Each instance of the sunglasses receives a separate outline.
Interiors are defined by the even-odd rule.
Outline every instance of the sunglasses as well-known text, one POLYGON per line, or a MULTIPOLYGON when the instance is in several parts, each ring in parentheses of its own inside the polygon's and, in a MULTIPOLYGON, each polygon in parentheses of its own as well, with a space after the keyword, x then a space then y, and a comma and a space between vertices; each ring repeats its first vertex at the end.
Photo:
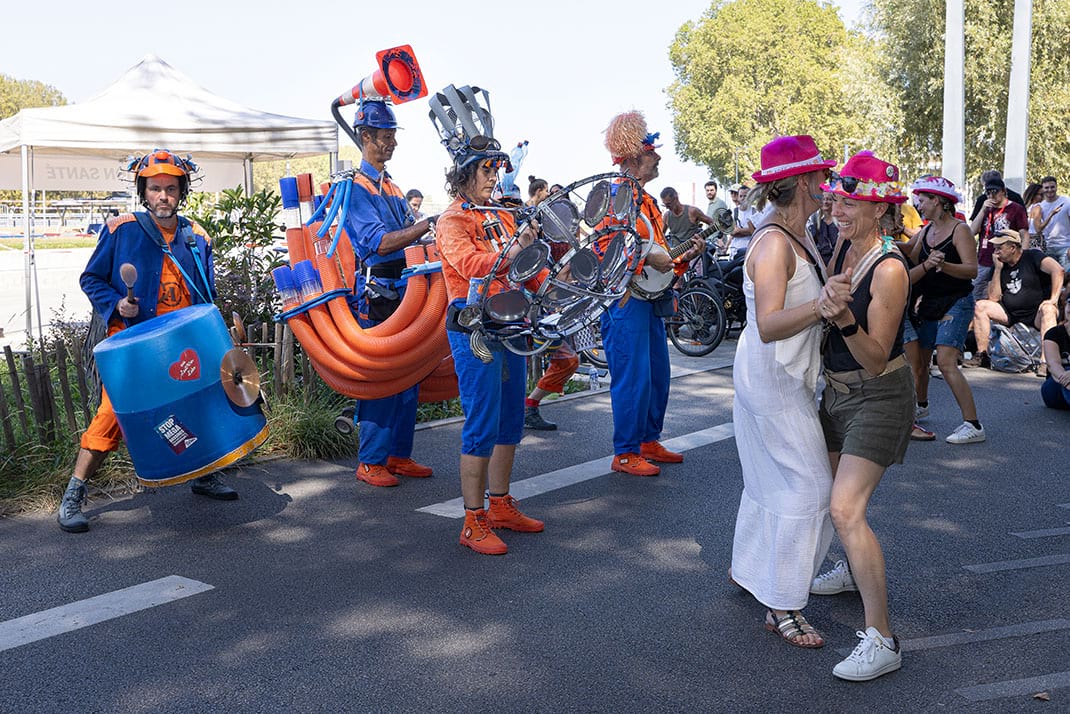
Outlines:
POLYGON ((1003 190, 1001 189, 994 188, 992 189, 986 189, 984 193, 988 196, 994 196, 1001 192, 1003 190))
POLYGON ((836 188, 835 184, 839 182, 839 187, 847 193, 853 194, 861 181, 859 177, 843 176, 833 171, 830 171, 830 186, 836 188))

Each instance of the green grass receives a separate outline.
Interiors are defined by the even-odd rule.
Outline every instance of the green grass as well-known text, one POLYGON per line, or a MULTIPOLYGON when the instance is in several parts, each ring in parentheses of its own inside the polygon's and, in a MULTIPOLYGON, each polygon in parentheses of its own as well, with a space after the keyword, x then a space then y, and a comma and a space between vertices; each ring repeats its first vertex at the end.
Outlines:
MULTIPOLYGON (((78 236, 59 236, 53 237, 35 238, 34 243, 35 250, 59 249, 92 248, 96 246, 97 241, 95 236, 82 237, 78 236)), ((24 240, 20 237, 15 238, 0 238, 0 246, 20 250, 24 249, 24 240)))

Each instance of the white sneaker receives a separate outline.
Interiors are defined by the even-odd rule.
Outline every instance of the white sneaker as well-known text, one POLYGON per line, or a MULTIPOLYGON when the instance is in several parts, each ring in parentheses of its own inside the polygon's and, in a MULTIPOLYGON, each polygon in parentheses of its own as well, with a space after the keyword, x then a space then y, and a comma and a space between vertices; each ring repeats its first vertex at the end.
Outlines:
POLYGON ((914 420, 919 421, 924 418, 928 417, 930 414, 930 410, 928 406, 924 406, 916 405, 915 410, 914 420))
POLYGON ((819 575, 813 579, 810 588, 810 593, 817 595, 833 595, 848 591, 857 591, 857 587, 854 582, 847 563, 843 560, 838 560, 830 571, 819 575))
POLYGON ((986 436, 983 426, 979 429, 968 422, 963 422, 957 429, 946 438, 946 443, 957 444, 965 444, 982 442, 986 440, 986 436))
POLYGON ((868 681, 901 668, 901 653, 889 647, 884 639, 874 627, 868 627, 865 632, 855 632, 861 641, 847 658, 834 667, 833 674, 838 678, 851 681, 868 681))

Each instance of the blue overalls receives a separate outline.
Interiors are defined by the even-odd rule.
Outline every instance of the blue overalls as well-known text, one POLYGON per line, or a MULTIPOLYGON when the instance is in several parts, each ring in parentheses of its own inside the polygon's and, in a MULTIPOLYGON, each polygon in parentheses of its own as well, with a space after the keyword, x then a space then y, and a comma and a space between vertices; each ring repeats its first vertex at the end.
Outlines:
MULTIPOLYGON (((385 171, 381 174, 367 162, 362 161, 359 173, 355 176, 346 220, 346 229, 359 262, 355 290, 358 297, 358 323, 363 327, 371 327, 384 321, 397 309, 406 285, 398 279, 404 266, 404 250, 399 250, 386 255, 378 255, 383 235, 412 225, 414 221, 404 195, 385 171), (365 288, 367 279, 382 297, 371 296, 365 288)), ((385 465, 389 456, 405 459, 411 457, 418 398, 418 384, 398 394, 381 399, 357 401, 353 422, 359 425, 359 459, 361 463, 385 465)))

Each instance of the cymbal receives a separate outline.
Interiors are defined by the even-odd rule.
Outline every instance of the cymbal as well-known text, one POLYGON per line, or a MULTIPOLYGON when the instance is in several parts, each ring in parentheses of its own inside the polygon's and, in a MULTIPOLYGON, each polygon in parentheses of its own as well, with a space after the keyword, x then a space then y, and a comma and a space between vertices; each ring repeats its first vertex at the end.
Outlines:
POLYGON ((232 314, 233 325, 232 332, 232 338, 235 342, 235 344, 241 344, 246 342, 247 338, 247 332, 242 319, 238 312, 234 311, 232 314))
POLYGON ((233 348, 225 353, 221 361, 220 374, 223 388, 229 400, 238 407, 251 407, 260 395, 260 377, 255 363, 249 355, 241 349, 233 348))

